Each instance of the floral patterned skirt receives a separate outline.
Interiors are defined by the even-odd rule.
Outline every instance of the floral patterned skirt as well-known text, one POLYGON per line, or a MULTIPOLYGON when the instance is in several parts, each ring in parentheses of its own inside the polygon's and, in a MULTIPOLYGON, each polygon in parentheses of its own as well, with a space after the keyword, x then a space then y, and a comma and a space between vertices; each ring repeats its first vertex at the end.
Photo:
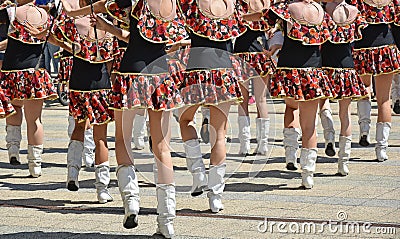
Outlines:
POLYGON ((5 96, 4 92, 1 88, 0 90, 0 118, 5 118, 12 115, 16 113, 11 103, 9 98, 5 96))
POLYGON ((395 45, 386 45, 384 46, 367 48, 357 49, 353 49, 353 55, 356 72, 360 75, 376 75, 393 73, 398 71, 400 67, 400 53, 398 49, 395 45))
POLYGON ((179 84, 179 79, 169 73, 153 74, 131 73, 117 73, 116 76, 115 81, 112 87, 112 91, 110 92, 111 108, 115 110, 123 110, 137 108, 149 108, 155 111, 168 110, 175 109, 183 106, 182 98, 177 87, 179 84))
POLYGON ((336 95, 336 99, 350 98, 354 99, 358 99, 362 98, 367 97, 368 93, 366 87, 357 73, 355 69, 347 68, 323 68, 324 72, 329 78, 334 91, 336 95))
POLYGON ((117 72, 119 71, 121 62, 123 58, 125 51, 126 53, 126 48, 120 48, 119 53, 114 56, 114 59, 112 69, 113 72, 117 72))
MULTIPOLYGON (((243 80, 246 80, 257 77, 263 77, 269 74, 273 74, 276 64, 274 61, 261 52, 246 52, 242 53, 236 53, 235 56, 239 57, 243 62, 241 65, 240 69, 243 71, 241 75, 243 80)), ((235 68, 235 63, 234 66, 235 68)))
POLYGON ((29 100, 34 99, 53 99, 58 97, 55 89, 51 80, 49 73, 44 69, 34 70, 36 69, 28 69, 24 70, 20 70, 4 71, 6 70, 0 71, 1 87, 4 91, 4 93, 10 100, 19 99, 29 100))
POLYGON ((114 119, 114 113, 109 107, 109 102, 108 95, 110 90, 79 91, 70 90, 69 97, 69 111, 72 116, 79 122, 83 122, 89 119, 90 124, 100 125, 101 124, 106 124, 114 119))
POLYGON ((337 96, 333 86, 327 75, 326 75, 322 69, 318 68, 284 68, 278 67, 276 72, 271 78, 270 82, 271 86, 270 92, 272 97, 281 98, 281 97, 286 98, 286 97, 291 98, 298 101, 304 101, 313 100, 321 98, 334 98, 337 96))
POLYGON ((240 89, 238 76, 233 68, 226 68, 224 69, 214 69, 194 70, 190 70, 182 73, 183 75, 183 82, 180 88, 180 91, 184 101, 185 105, 193 105, 197 104, 214 105, 225 102, 242 102, 242 93, 240 89))
POLYGON ((73 65, 73 56, 68 56, 70 57, 64 57, 60 58, 59 64, 59 68, 58 77, 60 83, 65 83, 69 82, 73 65))

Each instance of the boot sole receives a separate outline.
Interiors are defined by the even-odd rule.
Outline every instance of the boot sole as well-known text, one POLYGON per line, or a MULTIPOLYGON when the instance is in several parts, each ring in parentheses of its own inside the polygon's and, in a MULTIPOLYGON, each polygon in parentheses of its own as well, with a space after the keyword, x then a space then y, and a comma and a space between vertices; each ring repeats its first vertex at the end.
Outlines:
POLYGON ((328 143, 326 149, 325 148, 325 153, 326 155, 331 157, 335 156, 336 153, 333 147, 333 144, 332 143, 328 143))
POLYGON ((138 225, 138 219, 137 215, 133 214, 129 216, 128 216, 126 220, 123 225, 124 227, 124 228, 128 229, 132 229, 137 227, 138 225))
POLYGON ((367 136, 365 135, 363 135, 360 140, 359 143, 361 146, 366 147, 370 145, 370 144, 367 140, 367 136))
POLYGON ((74 181, 70 181, 69 183, 68 181, 67 188, 69 191, 78 191, 79 187, 76 186, 74 181))
POLYGON ((286 169, 289 170, 290 170, 294 171, 298 169, 294 164, 295 163, 289 163, 286 165, 286 169))
POLYGON ((11 157, 10 160, 10 164, 16 166, 21 164, 17 159, 16 157, 11 157))
POLYGON ((395 101, 397 102, 395 103, 393 109, 394 113, 399 114, 400 114, 400 102, 399 101, 395 101))

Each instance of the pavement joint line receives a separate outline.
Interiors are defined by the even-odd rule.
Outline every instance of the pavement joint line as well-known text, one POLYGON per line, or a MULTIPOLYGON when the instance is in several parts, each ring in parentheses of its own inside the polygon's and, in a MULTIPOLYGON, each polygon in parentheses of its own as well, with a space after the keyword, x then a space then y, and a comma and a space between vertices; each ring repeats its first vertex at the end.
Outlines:
MULTIPOLYGON (((243 220, 250 221, 267 221, 293 223, 308 223, 325 224, 334 223, 338 224, 343 223, 347 221, 339 220, 308 219, 300 218, 293 218, 271 217, 260 216, 244 215, 229 215, 227 214, 201 213, 181 212, 177 209, 176 216, 204 218, 219 219, 243 220)), ((79 207, 66 207, 48 206, 28 205, 6 204, 0 204, 0 207, 21 208, 37 209, 41 210, 64 211, 85 211, 90 212, 119 211, 119 209, 113 208, 101 209, 93 208, 85 207, 87 208, 79 207)), ((350 223, 355 223, 360 225, 368 223, 372 227, 383 227, 400 228, 400 223, 388 223, 376 222, 354 221, 348 221, 350 223)), ((139 215, 157 215, 156 210, 154 209, 141 209, 139 215)))

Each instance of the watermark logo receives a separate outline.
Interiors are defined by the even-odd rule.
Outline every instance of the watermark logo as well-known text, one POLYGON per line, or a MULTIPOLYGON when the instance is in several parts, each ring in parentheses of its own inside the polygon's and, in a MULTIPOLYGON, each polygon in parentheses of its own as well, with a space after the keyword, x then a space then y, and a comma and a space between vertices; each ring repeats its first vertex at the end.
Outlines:
POLYGON ((394 227, 375 226, 369 222, 365 222, 347 221, 348 217, 347 213, 343 211, 339 211, 337 214, 337 220, 321 221, 322 222, 306 221, 302 222, 296 221, 287 222, 281 221, 282 222, 277 221, 269 220, 265 217, 264 221, 260 222, 257 227, 258 232, 263 233, 279 233, 302 234, 321 234, 325 233, 332 234, 379 234, 396 235, 396 228, 394 227))

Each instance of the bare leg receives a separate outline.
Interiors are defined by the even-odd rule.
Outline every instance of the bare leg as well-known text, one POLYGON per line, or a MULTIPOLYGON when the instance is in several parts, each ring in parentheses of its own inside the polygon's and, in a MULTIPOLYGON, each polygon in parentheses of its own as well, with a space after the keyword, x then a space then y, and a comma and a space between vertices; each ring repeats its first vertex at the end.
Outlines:
POLYGON ((26 100, 24 103, 24 107, 25 117, 27 124, 27 128, 28 144, 31 145, 42 145, 43 143, 43 126, 41 120, 41 116, 43 104, 43 100, 26 100))
POLYGON ((126 165, 126 166, 134 164, 134 159, 133 157, 131 144, 132 138, 132 134, 133 122, 136 112, 135 110, 131 110, 123 111, 116 110, 114 113, 115 117, 115 146, 116 158, 118 165, 126 165))

